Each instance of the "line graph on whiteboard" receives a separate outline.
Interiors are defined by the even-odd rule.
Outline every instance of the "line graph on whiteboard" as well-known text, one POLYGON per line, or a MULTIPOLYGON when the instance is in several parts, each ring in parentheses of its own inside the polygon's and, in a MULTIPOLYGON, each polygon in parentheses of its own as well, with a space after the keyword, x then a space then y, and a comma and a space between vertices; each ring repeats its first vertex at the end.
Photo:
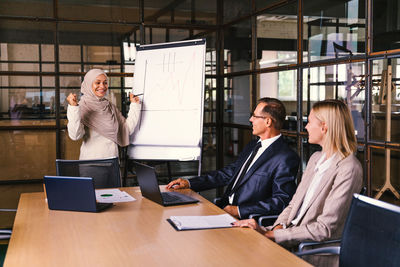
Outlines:
POLYGON ((140 69, 145 72, 141 76, 143 80, 142 86, 144 111, 162 111, 185 110, 192 110, 199 107, 198 102, 201 97, 199 88, 202 84, 201 70, 199 71, 203 66, 202 54, 198 51, 193 51, 189 54, 177 50, 164 52, 160 56, 160 53, 155 53, 147 58, 143 63, 145 65, 140 69))
POLYGON ((131 138, 132 144, 136 145, 156 146, 156 145, 180 147, 198 147, 202 136, 202 126, 204 83, 205 53, 205 43, 198 45, 191 45, 175 47, 168 47, 157 49, 145 49, 138 52, 135 63, 135 67, 134 86, 133 91, 137 94, 143 93, 141 111, 137 128, 131 138))

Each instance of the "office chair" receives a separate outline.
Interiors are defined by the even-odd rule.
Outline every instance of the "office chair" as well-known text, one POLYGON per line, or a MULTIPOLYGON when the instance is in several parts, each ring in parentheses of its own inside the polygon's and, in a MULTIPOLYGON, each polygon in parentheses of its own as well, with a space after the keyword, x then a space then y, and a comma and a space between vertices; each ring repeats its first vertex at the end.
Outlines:
MULTIPOLYGON (((12 229, 7 228, 5 229, 0 229, 0 240, 9 240, 11 236, 12 232, 12 229)), ((0 208, 0 212, 15 212, 18 210, 14 209, 6 209, 0 208)))
MULTIPOLYGON (((306 247, 311 247, 315 248, 325 246, 325 245, 338 244, 341 242, 341 239, 335 239, 337 240, 319 241, 321 242, 315 241, 308 241, 302 242, 299 244, 298 251, 299 252, 303 251, 306 247)), ((360 195, 366 195, 367 191, 367 187, 365 186, 363 186, 360 192, 360 195)))
POLYGON ((0 240, 9 240, 11 238, 12 230, 10 229, 0 229, 0 240))
POLYGON ((355 267, 362 266, 400 266, 400 232, 399 228, 400 222, 400 207, 362 195, 354 194, 349 213, 345 225, 340 246, 319 248, 295 253, 299 256, 310 255, 325 253, 339 254, 339 265, 355 267))
POLYGON ((114 188, 122 186, 118 158, 114 156, 114 158, 91 160, 68 160, 56 159, 56 172, 58 176, 90 177, 94 178, 93 179, 95 188, 114 188))
POLYGON ((251 219, 255 219, 260 226, 269 226, 273 225, 276 220, 277 219, 279 215, 266 215, 256 214, 252 214, 248 217, 251 219))

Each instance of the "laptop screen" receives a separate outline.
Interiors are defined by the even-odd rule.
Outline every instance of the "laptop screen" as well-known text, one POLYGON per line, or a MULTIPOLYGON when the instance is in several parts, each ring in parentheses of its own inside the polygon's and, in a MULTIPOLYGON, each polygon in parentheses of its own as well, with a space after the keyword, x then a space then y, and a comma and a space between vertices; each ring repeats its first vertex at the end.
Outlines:
POLYGON ((157 179, 154 168, 137 162, 134 162, 135 167, 138 181, 141 191, 141 192, 143 196, 156 202, 162 204, 163 202, 162 198, 157 179))

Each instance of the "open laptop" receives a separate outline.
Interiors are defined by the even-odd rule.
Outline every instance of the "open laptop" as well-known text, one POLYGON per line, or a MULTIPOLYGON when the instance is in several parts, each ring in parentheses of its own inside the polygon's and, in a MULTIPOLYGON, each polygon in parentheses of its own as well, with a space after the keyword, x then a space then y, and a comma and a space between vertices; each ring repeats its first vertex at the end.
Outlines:
POLYGON ((97 203, 95 193, 93 179, 89 177, 78 177, 56 176, 44 176, 44 180, 48 204, 49 209, 56 210, 82 211, 87 212, 99 212, 112 206, 112 203, 97 203))
POLYGON ((137 177, 141 192, 143 196, 161 205, 166 206, 178 205, 195 203, 199 202, 199 200, 183 194, 176 192, 161 192, 159 187, 158 182, 154 168, 137 162, 134 162, 137 177))

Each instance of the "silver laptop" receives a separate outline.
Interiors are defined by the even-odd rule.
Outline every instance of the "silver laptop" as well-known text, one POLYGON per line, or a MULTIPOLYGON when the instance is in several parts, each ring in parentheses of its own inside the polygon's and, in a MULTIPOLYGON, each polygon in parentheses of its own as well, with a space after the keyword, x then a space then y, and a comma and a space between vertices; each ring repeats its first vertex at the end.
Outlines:
POLYGON ((141 190, 142 196, 147 198, 155 202, 164 206, 180 205, 185 204, 197 203, 199 200, 183 194, 176 192, 161 192, 159 187, 158 182, 154 168, 134 161, 134 164, 139 185, 141 190))

